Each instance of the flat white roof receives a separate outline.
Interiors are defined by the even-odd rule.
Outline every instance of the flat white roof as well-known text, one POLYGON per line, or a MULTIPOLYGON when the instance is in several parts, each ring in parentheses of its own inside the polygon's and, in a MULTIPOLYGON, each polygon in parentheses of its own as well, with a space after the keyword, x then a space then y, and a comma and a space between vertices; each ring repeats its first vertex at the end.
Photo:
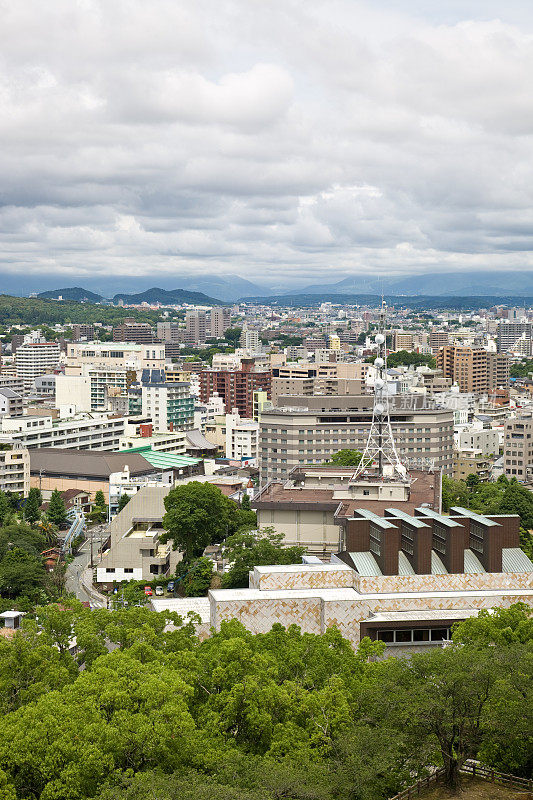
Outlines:
POLYGON ((322 564, 303 564, 287 565, 255 566, 253 571, 259 574, 282 573, 309 573, 331 571, 329 572, 346 571, 353 572, 352 568, 345 564, 322 564))

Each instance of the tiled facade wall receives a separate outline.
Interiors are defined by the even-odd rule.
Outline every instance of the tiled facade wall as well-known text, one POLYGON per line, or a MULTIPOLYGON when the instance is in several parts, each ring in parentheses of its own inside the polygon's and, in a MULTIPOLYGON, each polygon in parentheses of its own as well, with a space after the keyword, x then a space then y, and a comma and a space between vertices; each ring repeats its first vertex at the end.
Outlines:
POLYGON ((221 622, 237 619, 253 633, 267 633, 277 621, 286 627, 292 624, 298 625, 304 633, 323 633, 328 627, 335 626, 355 647, 360 641, 360 622, 376 612, 398 612, 418 610, 443 610, 443 617, 451 609, 507 607, 519 601, 533 606, 533 596, 528 593, 488 595, 481 591, 478 595, 465 597, 444 592, 438 597, 429 597, 413 593, 411 597, 399 596, 395 598, 365 597, 349 591, 345 598, 340 599, 336 592, 330 599, 326 590, 311 598, 254 598, 238 600, 217 601, 211 596, 211 626, 216 630, 220 629, 221 622))
POLYGON ((400 592, 457 591, 507 589, 533 589, 533 573, 488 573, 466 574, 390 576, 361 577, 359 581, 359 591, 364 594, 400 592))
POLYGON ((216 602, 211 597, 211 627, 219 631, 221 622, 237 619, 249 630, 254 633, 267 633, 275 623, 281 623, 285 628, 295 623, 305 632, 318 634, 322 633, 321 614, 321 600, 318 595, 312 598, 256 599, 248 599, 216 602))
POLYGON ((289 572, 260 572, 255 570, 250 573, 249 582, 250 589, 271 590, 325 589, 332 588, 358 588, 359 579, 356 571, 348 568, 340 568, 289 572))

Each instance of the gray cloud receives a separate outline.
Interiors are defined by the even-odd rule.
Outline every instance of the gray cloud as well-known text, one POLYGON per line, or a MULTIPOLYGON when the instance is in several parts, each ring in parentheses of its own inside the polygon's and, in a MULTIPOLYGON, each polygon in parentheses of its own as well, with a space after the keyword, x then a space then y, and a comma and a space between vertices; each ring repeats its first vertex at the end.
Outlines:
POLYGON ((309 0, 234 1, 126 0, 117 4, 98 0, 25 0, 3 6, 0 51, 0 270, 26 274, 129 275, 161 277, 206 269, 279 285, 371 270, 401 274, 431 269, 532 268, 533 218, 532 132, 533 12, 516 2, 502 4, 473 2, 423 3, 416 16, 407 1, 309 0))

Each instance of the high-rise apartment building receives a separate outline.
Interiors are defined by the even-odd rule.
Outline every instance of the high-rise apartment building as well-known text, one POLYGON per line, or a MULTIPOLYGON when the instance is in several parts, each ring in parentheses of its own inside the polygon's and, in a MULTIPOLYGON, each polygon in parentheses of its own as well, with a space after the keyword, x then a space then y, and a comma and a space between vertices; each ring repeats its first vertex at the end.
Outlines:
POLYGON ((241 370, 203 370, 199 373, 200 387, 200 401, 204 403, 208 401, 215 392, 223 398, 226 412, 229 413, 236 408, 242 417, 253 417, 253 406, 254 392, 261 389, 265 391, 270 399, 271 381, 271 371, 254 371, 254 359, 243 358, 241 370))
POLYGON ((210 329, 210 335, 214 338, 223 338, 226 330, 228 330, 231 326, 231 311, 229 307, 223 306, 219 307, 215 307, 211 310, 210 329))
MULTIPOLYGON (((260 466, 261 482, 286 478, 294 467, 301 465, 320 464, 328 461, 332 454, 342 449, 364 449, 372 419, 372 396, 322 397, 278 397, 278 408, 262 411, 260 422, 260 466)), ((414 408, 391 407, 391 423, 398 453, 409 464, 431 465, 451 475, 453 463, 453 442, 454 424, 453 411, 418 408, 413 397, 414 408)))
POLYGON ((186 320, 185 342, 190 345, 200 344, 205 343, 206 340, 207 318, 205 310, 188 310, 186 313, 186 320))
POLYGON ((253 459, 257 459, 258 455, 259 431, 259 424, 256 420, 242 419, 237 411, 226 415, 225 430, 226 428, 225 449, 226 458, 234 460, 253 459))
POLYGON ((243 328, 240 339, 240 346, 247 351, 251 353, 258 352, 260 348, 260 341, 259 332, 254 330, 250 330, 243 328))
POLYGON ((530 482, 533 478, 533 412, 523 412, 520 416, 512 419, 506 420, 504 430, 504 472, 510 478, 514 477, 520 482, 530 482))
POLYGON ((45 342, 43 343, 26 343, 17 348, 15 360, 17 375, 22 379, 23 383, 24 392, 28 393, 34 390, 35 386, 35 378, 51 372, 57 367, 60 357, 60 345, 55 342, 45 342))
POLYGON ((142 385, 142 415, 151 418, 154 431, 161 433, 178 430, 192 430, 194 423, 194 399, 190 394, 190 388, 188 383, 167 383, 163 381, 151 381, 142 385))
POLYGON ((502 386, 507 388, 509 384, 509 358, 503 354, 490 352, 480 348, 472 348, 449 345, 440 349, 437 354, 437 367, 442 370, 443 376, 450 379, 459 386, 461 392, 480 394, 489 394, 502 386))
POLYGON ((89 341, 94 339, 95 334, 94 330, 94 326, 90 324, 72 324, 72 338, 74 341, 78 341, 82 339, 89 341))
POLYGON ((157 322, 157 338, 165 343, 180 343, 184 339, 183 333, 184 333, 177 323, 169 321, 157 322))
POLYGON ((499 353, 504 353, 514 349, 521 339, 525 339, 527 343, 526 347, 528 351, 525 355, 531 355, 531 345, 533 337, 533 324, 528 322, 506 322, 500 322, 497 331, 497 349, 499 353))

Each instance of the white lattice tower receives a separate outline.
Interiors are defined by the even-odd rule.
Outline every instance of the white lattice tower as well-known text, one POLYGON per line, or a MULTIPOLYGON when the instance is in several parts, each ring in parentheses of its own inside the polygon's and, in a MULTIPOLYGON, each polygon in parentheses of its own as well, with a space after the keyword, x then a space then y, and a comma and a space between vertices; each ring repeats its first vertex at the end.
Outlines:
POLYGON ((378 477, 396 478, 398 480, 408 480, 407 470, 401 462, 396 449, 390 418, 390 406, 387 379, 386 314, 386 305, 382 300, 378 330, 375 340, 377 354, 374 362, 375 372, 373 412, 369 433, 360 463, 353 475, 352 480, 357 480, 367 470, 377 470, 378 477))

